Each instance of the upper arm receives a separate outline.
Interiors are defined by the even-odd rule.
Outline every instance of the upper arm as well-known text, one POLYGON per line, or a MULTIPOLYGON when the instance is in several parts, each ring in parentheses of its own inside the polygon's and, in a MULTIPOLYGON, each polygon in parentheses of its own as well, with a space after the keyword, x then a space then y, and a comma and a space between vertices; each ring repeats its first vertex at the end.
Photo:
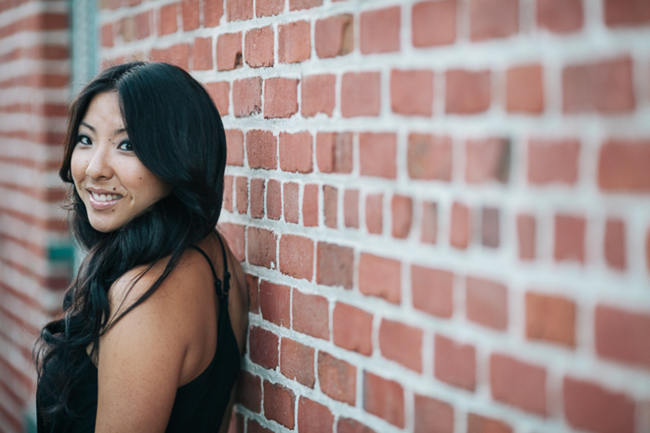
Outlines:
MULTIPOLYGON (((152 296, 132 310, 111 327, 100 339, 98 362, 98 398, 96 432, 161 432, 165 430, 175 397, 187 345, 184 341, 182 327, 174 326, 179 319, 173 308, 169 308, 168 288, 164 286, 175 283, 168 277, 152 296)), ((154 269, 137 281, 129 291, 130 278, 123 277, 112 287, 111 306, 130 305, 149 288, 159 274, 154 269)))

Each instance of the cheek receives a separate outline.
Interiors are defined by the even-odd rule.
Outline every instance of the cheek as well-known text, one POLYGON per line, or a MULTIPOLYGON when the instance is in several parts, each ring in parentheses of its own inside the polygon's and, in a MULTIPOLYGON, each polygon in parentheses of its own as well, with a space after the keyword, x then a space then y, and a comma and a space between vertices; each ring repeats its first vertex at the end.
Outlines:
POLYGON ((70 168, 71 174, 76 185, 81 179, 82 180, 85 175, 85 171, 86 163, 84 158, 76 150, 71 154, 70 168))

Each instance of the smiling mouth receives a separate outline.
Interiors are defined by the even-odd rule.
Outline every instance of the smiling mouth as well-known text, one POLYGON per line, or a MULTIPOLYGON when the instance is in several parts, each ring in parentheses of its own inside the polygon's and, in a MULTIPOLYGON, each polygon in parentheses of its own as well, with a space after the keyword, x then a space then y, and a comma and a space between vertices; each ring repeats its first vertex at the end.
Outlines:
POLYGON ((89 199, 91 206, 95 209, 100 210, 109 208, 115 205, 122 197, 121 195, 117 194, 102 194, 93 192, 89 190, 89 199))

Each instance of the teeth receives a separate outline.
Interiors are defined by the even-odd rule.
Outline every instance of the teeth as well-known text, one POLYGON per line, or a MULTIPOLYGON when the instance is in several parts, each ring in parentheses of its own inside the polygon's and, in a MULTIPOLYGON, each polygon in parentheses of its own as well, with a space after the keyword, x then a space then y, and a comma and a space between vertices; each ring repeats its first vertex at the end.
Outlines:
POLYGON ((97 194, 91 191, 90 194, 92 195, 93 199, 97 201, 104 202, 121 199, 120 198, 122 197, 120 195, 112 194, 97 194))

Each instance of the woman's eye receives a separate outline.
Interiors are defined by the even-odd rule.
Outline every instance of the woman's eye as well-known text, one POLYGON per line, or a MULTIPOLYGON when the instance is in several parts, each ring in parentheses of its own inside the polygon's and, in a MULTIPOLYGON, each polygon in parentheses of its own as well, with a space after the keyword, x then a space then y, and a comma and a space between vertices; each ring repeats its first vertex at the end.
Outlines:
POLYGON ((76 143, 78 144, 87 145, 85 146, 93 144, 92 143, 89 137, 85 135, 79 135, 77 138, 76 143))
POLYGON ((133 151, 133 147, 130 141, 128 140, 122 140, 118 146, 118 149, 125 151, 133 151))

